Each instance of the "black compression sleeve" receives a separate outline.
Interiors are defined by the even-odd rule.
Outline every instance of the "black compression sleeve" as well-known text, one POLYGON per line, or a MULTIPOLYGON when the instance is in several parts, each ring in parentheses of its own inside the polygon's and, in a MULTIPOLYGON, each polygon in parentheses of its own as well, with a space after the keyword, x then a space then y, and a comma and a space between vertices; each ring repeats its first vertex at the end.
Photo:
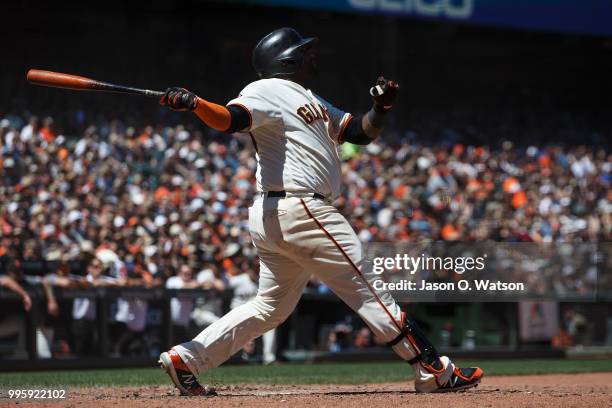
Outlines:
POLYGON ((360 145, 367 145, 373 140, 365 134, 362 124, 363 119, 363 115, 356 116, 358 117, 353 117, 347 126, 345 130, 343 140, 353 144, 360 145))
POLYGON ((231 116, 231 120, 230 127, 223 132, 228 133, 232 133, 246 129, 251 126, 251 116, 249 112, 243 107, 239 105, 228 105, 227 108, 231 116))

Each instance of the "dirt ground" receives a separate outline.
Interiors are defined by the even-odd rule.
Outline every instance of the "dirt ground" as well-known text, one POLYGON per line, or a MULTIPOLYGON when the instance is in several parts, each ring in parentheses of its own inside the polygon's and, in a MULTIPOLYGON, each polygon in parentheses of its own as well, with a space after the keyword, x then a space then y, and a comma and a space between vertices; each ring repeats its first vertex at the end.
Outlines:
POLYGON ((438 408, 442 406, 465 407, 608 407, 612 406, 612 373, 588 373, 590 374, 495 377, 485 377, 477 388, 460 393, 446 394, 415 394, 412 385, 401 383, 370 384, 360 385, 265 385, 217 387, 218 397, 182 397, 170 386, 110 388, 79 388, 67 390, 67 399, 59 401, 3 400, 0 405, 23 408, 28 407, 119 407, 123 406, 160 408, 211 407, 355 407, 363 408, 405 406, 434 407, 438 408))

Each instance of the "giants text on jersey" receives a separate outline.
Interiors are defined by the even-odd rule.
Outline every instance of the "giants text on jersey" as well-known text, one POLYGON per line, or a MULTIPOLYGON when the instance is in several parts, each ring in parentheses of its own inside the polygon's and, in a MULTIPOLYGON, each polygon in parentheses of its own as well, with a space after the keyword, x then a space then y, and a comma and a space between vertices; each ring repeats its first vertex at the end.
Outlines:
POLYGON ((270 78, 253 82, 245 87, 238 98, 233 99, 227 105, 239 105, 247 109, 251 116, 251 126, 243 131, 251 134, 257 149, 257 191, 284 191, 299 193, 318 193, 333 199, 339 195, 341 190, 341 177, 340 160, 337 149, 342 140, 343 133, 352 116, 337 108, 297 83, 279 78, 270 78))

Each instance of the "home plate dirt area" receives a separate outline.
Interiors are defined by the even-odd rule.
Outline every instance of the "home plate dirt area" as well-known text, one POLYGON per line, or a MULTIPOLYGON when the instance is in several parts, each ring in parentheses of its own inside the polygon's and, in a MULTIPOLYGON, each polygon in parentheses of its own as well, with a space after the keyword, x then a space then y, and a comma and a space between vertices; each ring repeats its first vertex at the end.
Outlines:
POLYGON ((479 387, 464 392, 443 394, 416 394, 411 384, 402 382, 354 385, 238 385, 217 387, 218 397, 182 397, 170 386, 152 386, 68 388, 66 400, 44 401, 18 400, 4 400, 9 406, 28 407, 114 407, 123 406, 136 407, 179 408, 199 406, 230 407, 267 407, 271 406, 294 407, 393 407, 398 406, 439 407, 443 406, 462 407, 607 407, 612 406, 612 372, 599 373, 485 377, 479 387))

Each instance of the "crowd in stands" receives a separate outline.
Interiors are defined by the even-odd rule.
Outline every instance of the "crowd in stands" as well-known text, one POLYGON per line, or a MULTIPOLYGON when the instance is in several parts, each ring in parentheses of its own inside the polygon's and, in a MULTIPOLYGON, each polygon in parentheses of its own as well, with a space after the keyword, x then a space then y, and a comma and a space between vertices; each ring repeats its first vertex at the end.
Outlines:
MULTIPOLYGON (((56 265, 32 280, 47 286, 80 287, 103 285, 212 289, 222 292, 236 278, 246 274, 256 282, 257 256, 251 244, 247 222, 248 208, 255 193, 255 155, 248 136, 229 137, 200 127, 152 125, 138 127, 115 120, 104 120, 85 127, 79 135, 64 135, 51 118, 8 116, 0 119, 0 257, 5 286, 14 287, 14 283, 25 279, 20 265, 56 265), (87 267, 70 270, 76 261, 87 267)), ((556 243, 603 242, 612 239, 612 157, 605 147, 531 143, 517 145, 510 141, 496 141, 486 145, 468 145, 458 141, 427 144, 427 136, 393 130, 365 148, 347 144, 340 146, 345 186, 335 205, 345 214, 363 242, 485 241, 556 243)), ((186 326, 192 318, 202 327, 216 319, 220 308, 177 299, 173 304, 173 316, 178 326, 186 326)), ((134 300, 117 306, 117 319, 138 333, 146 322, 127 318, 136 309, 146 307, 134 300)), ((94 319, 95 312, 85 300, 74 303, 72 313, 75 320, 94 319)), ((58 315, 57 306, 50 297, 47 312, 58 315)), ((313 281, 311 286, 324 291, 324 284, 313 281)), ((87 324, 77 330, 88 334, 87 324)), ((21 294, 27 309, 27 294, 21 294)))

